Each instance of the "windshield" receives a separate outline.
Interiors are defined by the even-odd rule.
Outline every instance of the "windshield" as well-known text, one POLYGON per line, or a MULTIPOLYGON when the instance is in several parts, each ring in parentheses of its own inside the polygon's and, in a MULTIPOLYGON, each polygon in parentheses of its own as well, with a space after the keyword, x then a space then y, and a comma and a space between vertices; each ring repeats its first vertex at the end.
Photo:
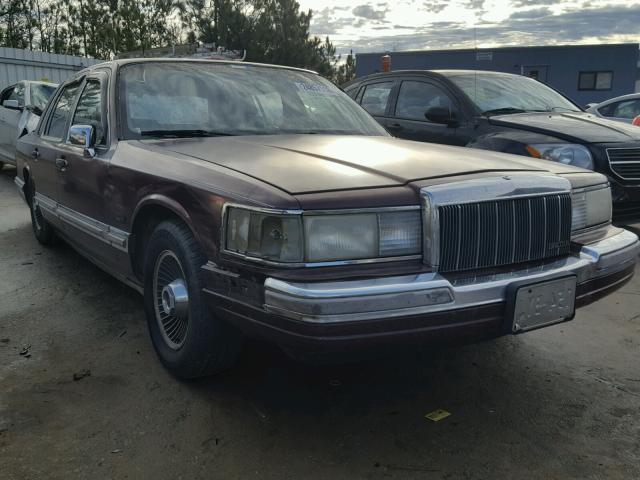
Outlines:
POLYGON ((500 75, 464 74, 449 77, 470 99, 478 108, 482 112, 486 114, 499 113, 503 114, 536 111, 581 111, 578 107, 558 93, 536 80, 524 76, 510 75, 500 75))
POLYGON ((36 84, 31 84, 31 106, 36 107, 40 109, 43 112, 49 99, 53 94, 57 87, 56 85, 36 84))
POLYGON ((122 68, 120 78, 120 91, 125 138, 177 136, 251 135, 258 134, 313 133, 375 135, 387 135, 383 128, 347 95, 326 80, 315 74, 284 69, 262 67, 243 64, 191 63, 157 62, 127 65, 122 68))

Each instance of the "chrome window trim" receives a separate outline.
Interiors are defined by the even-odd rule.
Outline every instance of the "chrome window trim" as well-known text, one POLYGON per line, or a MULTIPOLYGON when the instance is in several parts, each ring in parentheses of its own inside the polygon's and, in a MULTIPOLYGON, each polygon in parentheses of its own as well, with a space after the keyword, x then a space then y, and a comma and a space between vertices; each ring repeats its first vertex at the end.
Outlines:
POLYGON ((126 232, 71 209, 40 193, 36 192, 34 200, 35 204, 41 208, 43 212, 61 220, 83 232, 121 251, 128 252, 128 241, 130 234, 126 232))
POLYGON ((398 261, 406 261, 422 259, 423 254, 355 259, 317 262, 280 262, 261 258, 232 251, 226 248, 226 241, 228 208, 233 207, 263 213, 287 216, 297 216, 304 217, 326 215, 353 214, 362 213, 383 213, 387 212, 420 210, 421 206, 417 205, 382 207, 372 207, 353 209, 334 209, 318 210, 284 209, 257 207, 227 201, 222 208, 222 219, 220 231, 220 252, 226 255, 250 262, 268 266, 287 268, 310 268, 366 264, 383 263, 398 261))

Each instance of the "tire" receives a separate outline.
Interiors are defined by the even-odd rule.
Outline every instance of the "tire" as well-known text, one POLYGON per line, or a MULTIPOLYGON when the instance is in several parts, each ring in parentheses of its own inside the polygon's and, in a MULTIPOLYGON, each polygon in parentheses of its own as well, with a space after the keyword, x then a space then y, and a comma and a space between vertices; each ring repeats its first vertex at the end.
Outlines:
POLYGON ((32 227, 34 235, 39 243, 45 246, 51 246, 54 244, 56 239, 54 230, 50 223, 45 219, 39 207, 34 200, 35 194, 35 188, 32 182, 30 183, 28 188, 27 195, 31 218, 32 227))
POLYGON ((237 361, 241 346, 241 335, 235 328, 212 315, 205 302, 202 290, 204 284, 201 266, 207 261, 200 246, 189 229, 182 223, 175 221, 164 221, 156 227, 146 245, 143 271, 144 279, 144 300, 146 317, 153 345, 162 363, 175 376, 185 379, 215 374, 230 368, 237 361))

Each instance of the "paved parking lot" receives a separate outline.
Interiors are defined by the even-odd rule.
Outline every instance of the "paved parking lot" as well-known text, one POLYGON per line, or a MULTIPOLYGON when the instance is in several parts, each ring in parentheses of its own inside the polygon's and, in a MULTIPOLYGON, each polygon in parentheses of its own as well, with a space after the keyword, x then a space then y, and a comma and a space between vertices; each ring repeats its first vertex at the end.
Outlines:
POLYGON ((460 348, 397 354, 387 358, 340 366, 311 367, 294 362, 274 348, 257 343, 249 344, 238 367, 222 376, 184 383, 170 377, 158 363, 148 338, 140 296, 89 263, 64 244, 46 250, 33 239, 27 208, 14 190, 13 171, 7 168, 0 175, 0 477, 4 479, 77 478, 282 478, 573 479, 631 479, 640 477, 640 275, 616 294, 579 312, 573 322, 518 336, 460 348), (436 423, 425 419, 425 413, 444 408, 452 415, 436 423))

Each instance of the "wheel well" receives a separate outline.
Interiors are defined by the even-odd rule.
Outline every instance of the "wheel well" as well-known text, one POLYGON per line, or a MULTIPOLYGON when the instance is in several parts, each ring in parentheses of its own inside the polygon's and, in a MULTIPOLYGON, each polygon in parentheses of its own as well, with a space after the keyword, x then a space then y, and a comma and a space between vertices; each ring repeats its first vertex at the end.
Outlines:
POLYGON ((134 221, 132 229, 132 235, 130 241, 130 252, 132 268, 137 277, 142 280, 143 267, 144 263, 144 254, 145 246, 154 230, 157 225, 166 220, 174 220, 184 224, 185 222, 174 212, 170 209, 159 205, 146 205, 139 210, 134 221))

